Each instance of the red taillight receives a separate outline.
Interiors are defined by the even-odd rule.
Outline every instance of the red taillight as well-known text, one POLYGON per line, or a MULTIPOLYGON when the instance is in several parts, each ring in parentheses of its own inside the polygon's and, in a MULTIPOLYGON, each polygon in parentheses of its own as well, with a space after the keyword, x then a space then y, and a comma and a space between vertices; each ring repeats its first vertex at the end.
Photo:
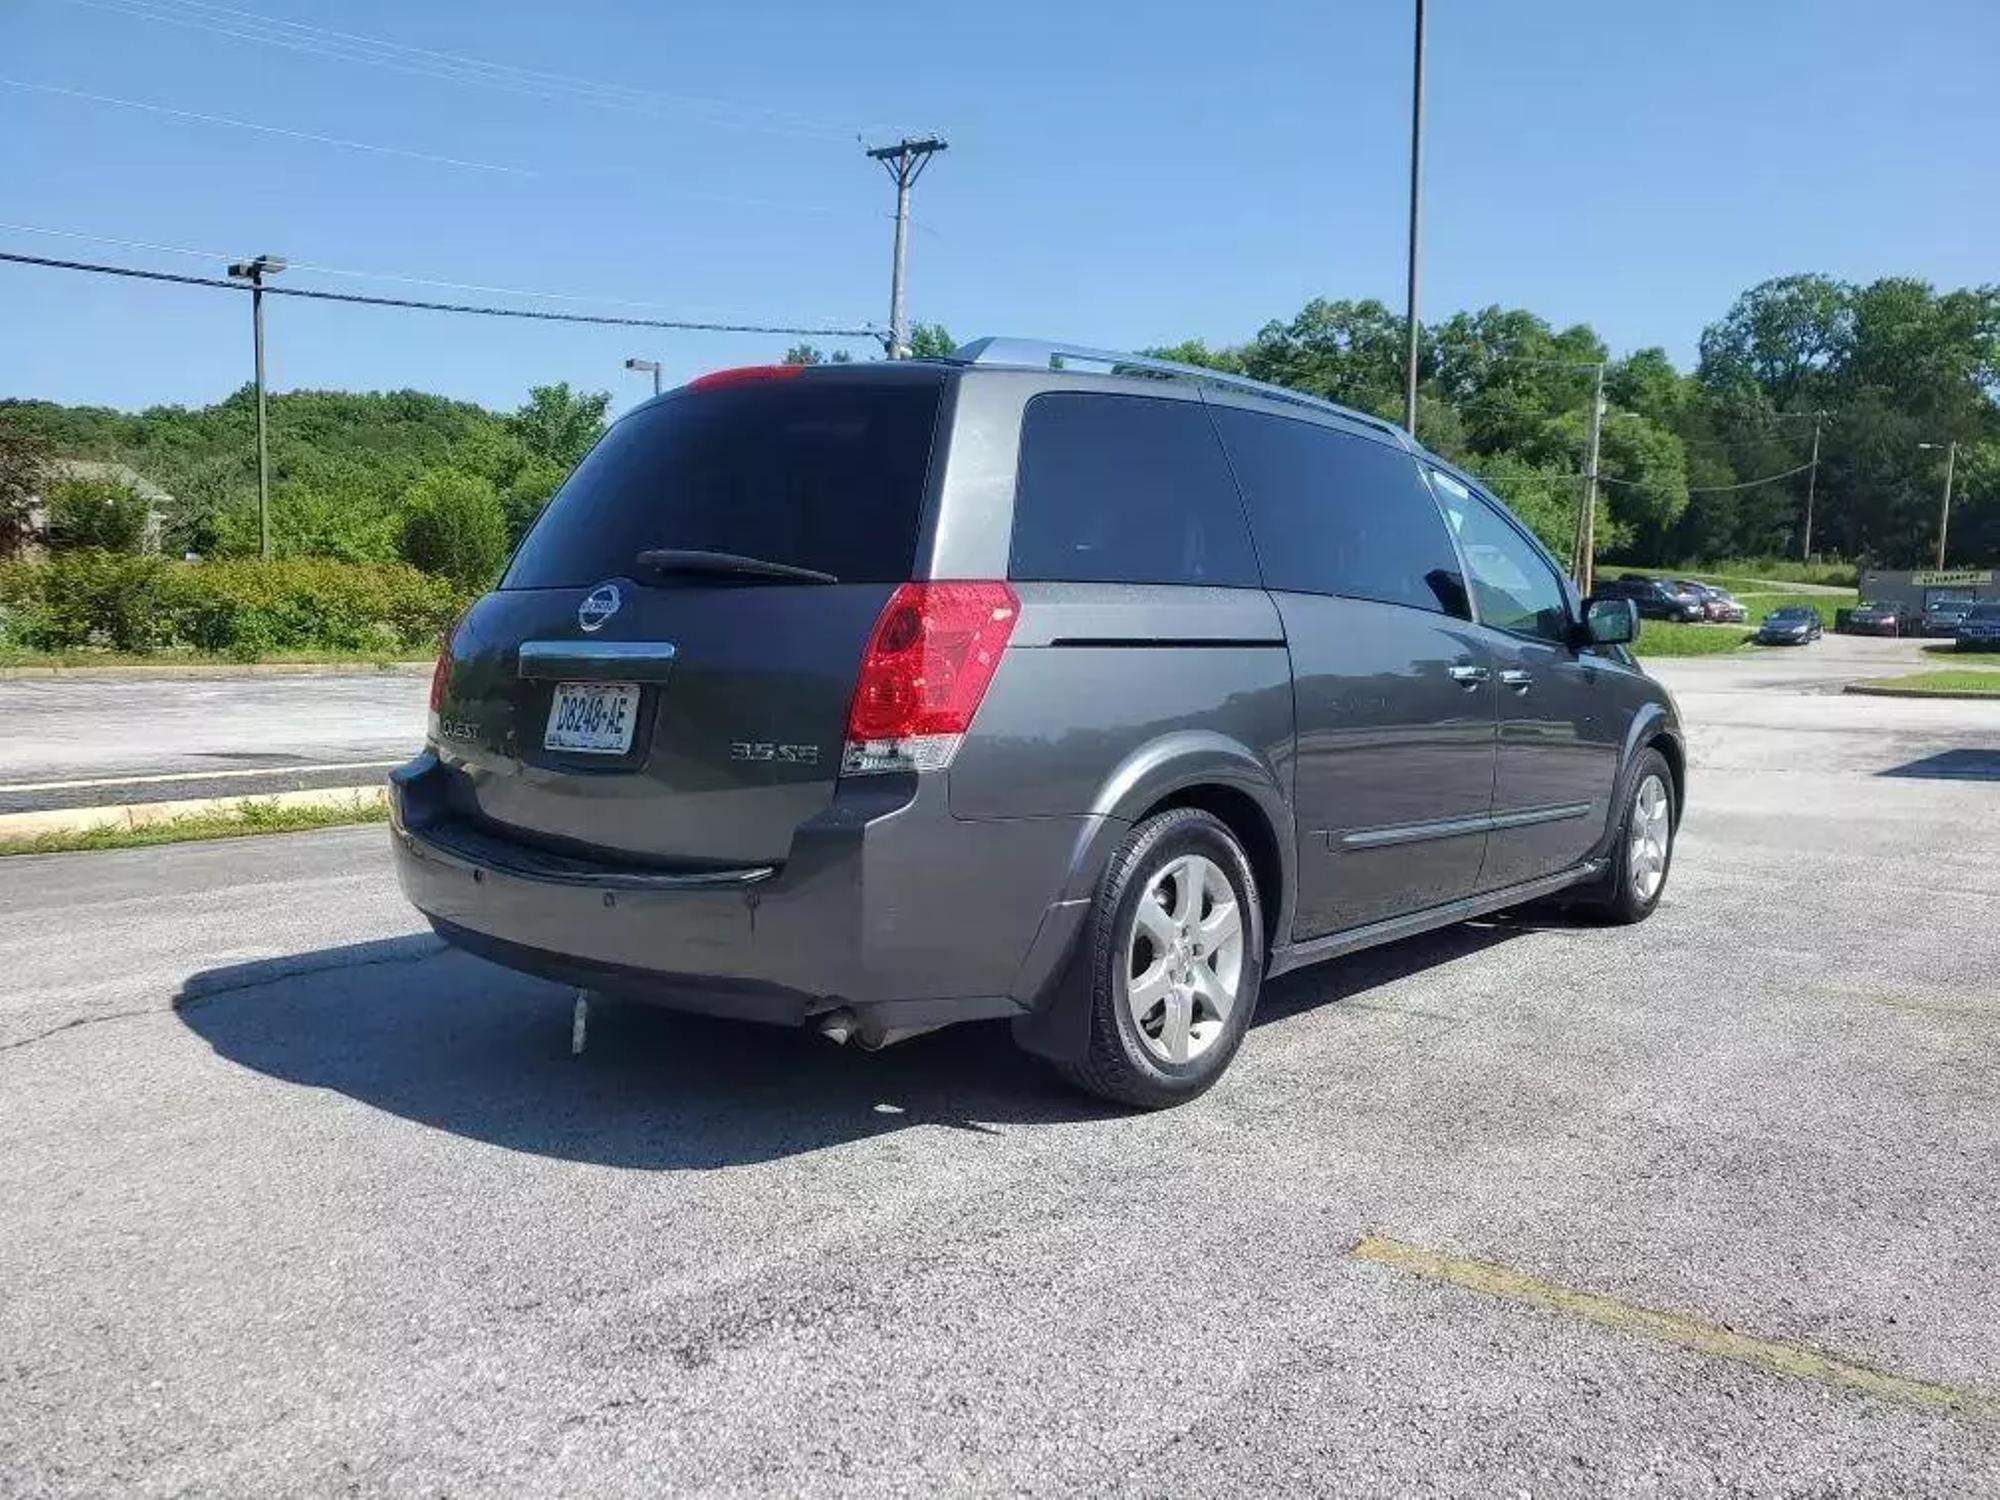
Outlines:
POLYGON ((957 739, 968 729, 991 682, 1019 616, 1019 600, 1010 587, 1000 582, 903 583, 888 600, 869 637, 850 711, 844 764, 848 770, 937 769, 948 763, 957 739))
POLYGON ((800 365, 763 365, 718 370, 698 377, 688 383, 687 390, 702 391, 752 382, 792 378, 800 374, 805 367, 800 365))
POLYGON ((429 693, 429 709, 434 714, 440 709, 448 688, 451 672, 451 656, 448 636, 440 645, 439 655, 431 679, 429 693))

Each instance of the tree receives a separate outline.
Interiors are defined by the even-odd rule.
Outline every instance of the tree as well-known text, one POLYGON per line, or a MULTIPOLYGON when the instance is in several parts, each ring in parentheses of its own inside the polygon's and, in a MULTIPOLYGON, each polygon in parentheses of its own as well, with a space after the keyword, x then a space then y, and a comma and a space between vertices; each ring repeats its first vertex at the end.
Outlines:
POLYGON ((530 454, 568 470, 576 465, 605 432, 610 392, 576 393, 565 382, 531 388, 528 402, 508 419, 508 426, 530 454))
POLYGON ((567 476, 561 467, 545 459, 533 458, 512 476, 501 494, 508 544, 510 548, 518 545, 567 476))
POLYGON ((782 359, 782 363, 789 366, 812 366, 824 363, 825 356, 814 344, 802 342, 791 346, 786 350, 782 359))
POLYGON ((401 540, 402 555, 416 568, 444 577, 466 592, 490 587, 507 555, 507 531, 500 501, 489 483, 478 476, 444 468, 424 475, 406 497, 401 540))
POLYGON ((911 328, 909 344, 911 358, 949 358, 956 350, 957 344, 943 325, 934 323, 917 323, 911 328))
POLYGON ((96 549, 113 552, 134 553, 142 549, 151 517, 151 505, 129 485, 115 478, 74 477, 58 479, 48 485, 46 494, 48 541, 52 550, 96 549))
POLYGON ((1820 275, 1795 275, 1766 281, 1742 295, 1720 322, 1703 331, 1700 343, 1700 370, 1703 380, 1715 389, 1754 382, 1782 409, 1810 396, 1821 376, 1844 361, 1853 344, 1855 291, 1851 285, 1820 275))
POLYGON ((39 490, 48 457, 47 445, 42 439, 11 424, 0 425, 0 557, 10 556, 19 550, 27 535, 29 508, 39 490))

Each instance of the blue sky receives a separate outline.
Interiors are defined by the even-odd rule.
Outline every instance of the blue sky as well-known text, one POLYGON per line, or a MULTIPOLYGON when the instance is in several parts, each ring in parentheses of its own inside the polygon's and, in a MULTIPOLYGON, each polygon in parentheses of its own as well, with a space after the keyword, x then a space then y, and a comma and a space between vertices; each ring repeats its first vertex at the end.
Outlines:
MULTIPOLYGON (((919 186, 911 254, 911 313, 964 337, 1007 330, 1126 348, 1196 335, 1231 342, 1319 295, 1402 299, 1410 21, 1406 1, 840 3, 385 0, 0 0, 0 204, 0 248, 214 274, 215 260, 29 232, 20 225, 233 255, 267 250, 318 266, 606 300, 516 305, 806 323, 886 320, 891 186, 854 139, 934 129, 952 142, 919 186), (568 75, 606 88, 476 86, 444 78, 436 53, 568 75), (102 102, 113 98, 416 154, 396 155, 102 102), (275 20, 421 49, 376 67, 379 48, 275 20)), ((1659 343, 1685 364, 1703 325, 1758 279, 1804 269, 1858 279, 1911 273, 1950 287, 2000 279, 2000 6, 1989 0, 1686 0, 1639 5, 1565 0, 1430 0, 1424 312, 1501 303, 1596 326, 1618 351, 1659 343)), ((627 354, 659 355, 673 378, 779 354, 785 338, 564 327, 280 302, 270 307, 274 387, 426 388, 506 407, 546 379, 614 390, 622 407, 647 389, 620 366, 627 354)), ((0 394, 124 405, 215 400, 248 378, 248 309, 229 296, 0 265, 0 394)), ((487 294, 298 270, 289 284, 479 301, 487 294)))

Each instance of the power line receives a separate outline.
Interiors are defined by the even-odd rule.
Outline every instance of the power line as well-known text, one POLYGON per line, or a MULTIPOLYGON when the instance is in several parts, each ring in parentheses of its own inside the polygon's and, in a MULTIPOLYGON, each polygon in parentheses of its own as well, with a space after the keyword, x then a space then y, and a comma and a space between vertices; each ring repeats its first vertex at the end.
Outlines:
POLYGON ((91 93, 59 86, 0 76, 0 85, 205 123, 339 147, 347 149, 493 173, 527 176, 540 175, 531 169, 447 156, 406 148, 361 141, 229 117, 212 115, 153 103, 91 93))
MULTIPOLYGON (((461 281, 289 259, 290 269, 325 275, 506 296, 610 307, 654 309, 675 306, 667 303, 599 295, 549 291, 461 281)), ((226 262, 235 258, 231 252, 197 248, 0 220, 0 230, 96 243, 215 262, 226 262)), ((695 309, 720 316, 738 315, 739 309, 709 305, 695 309)))
MULTIPOLYGON (((878 329, 823 327, 642 318, 460 304, 266 285, 263 294, 316 301, 566 323, 711 332, 727 332, 849 338, 879 338, 878 329)), ((0 250, 0 262, 69 270, 127 278, 240 292, 250 289, 228 280, 98 263, 64 260, 0 250)))
POLYGON ((697 96, 677 95, 417 47, 380 38, 266 16, 200 0, 66 0, 73 4, 334 60, 350 62, 415 76, 495 89, 550 100, 628 112, 657 113, 662 107, 706 113, 714 122, 784 135, 833 141, 852 139, 855 131, 777 109, 697 96))
MULTIPOLYGON (((1794 476, 1810 469, 1814 466, 1810 463, 1747 481, 1726 485, 1691 487, 1686 491, 1690 494, 1730 492, 1755 487, 1759 485, 1794 476)), ((1628 485, 1637 485, 1644 481, 1616 478, 1609 476, 1600 476, 1605 483, 1628 485)))

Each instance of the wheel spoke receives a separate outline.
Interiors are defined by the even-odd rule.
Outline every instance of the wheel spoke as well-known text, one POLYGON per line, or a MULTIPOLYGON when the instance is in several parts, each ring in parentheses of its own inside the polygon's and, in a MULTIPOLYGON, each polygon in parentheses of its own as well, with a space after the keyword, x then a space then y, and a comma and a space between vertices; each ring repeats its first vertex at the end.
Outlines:
POLYGON ((1206 961, 1198 961, 1194 967, 1194 990, 1211 1018, 1219 1022, 1226 1022, 1233 1009, 1235 996, 1206 961))
POLYGON ((1163 960, 1157 960, 1148 970, 1132 979, 1127 986, 1128 1006, 1135 1020, 1143 1021, 1162 1001, 1169 999, 1173 987, 1171 967, 1163 960))
POLYGON ((1211 952, 1224 943, 1240 935, 1241 927, 1240 915, 1234 900, 1225 895, 1217 898, 1215 904, 1206 917, 1200 920, 1198 928, 1204 954, 1211 952))
POLYGON ((1138 930, 1150 940, 1156 958, 1164 956, 1177 936, 1177 927, 1174 920, 1160 903, 1155 894, 1162 882, 1155 882, 1154 886, 1141 896, 1136 913, 1138 930))
POLYGON ((1191 996, 1186 990, 1175 989, 1170 991, 1165 1007, 1161 1040, 1171 1061, 1177 1063, 1188 1062, 1192 1013, 1191 996))

